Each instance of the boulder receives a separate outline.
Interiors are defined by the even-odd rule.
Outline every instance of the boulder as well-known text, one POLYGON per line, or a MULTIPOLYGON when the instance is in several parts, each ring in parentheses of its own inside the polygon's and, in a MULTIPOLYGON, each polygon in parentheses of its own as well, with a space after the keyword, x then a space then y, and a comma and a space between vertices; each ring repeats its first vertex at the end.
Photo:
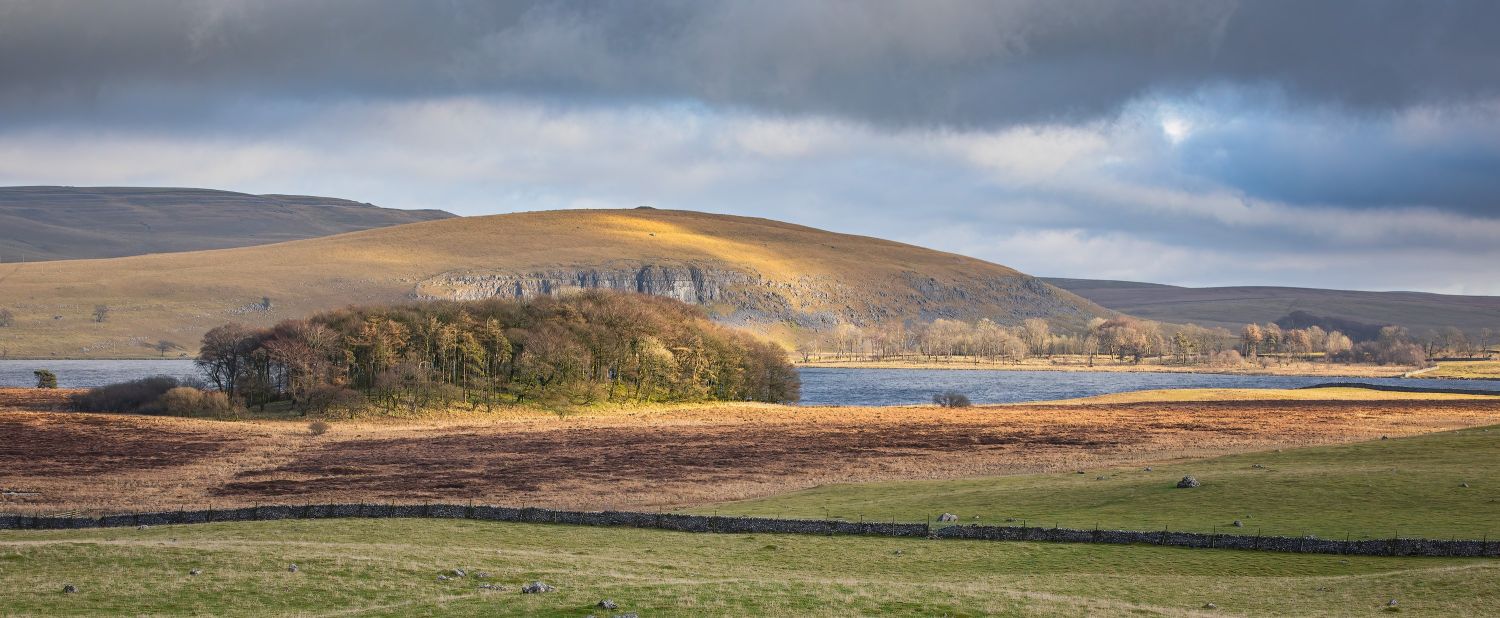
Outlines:
POLYGON ((78 592, 78 588, 72 584, 66 584, 63 588, 62 592, 66 594, 73 594, 78 592))
POLYGON ((942 513, 938 518, 938 522, 955 522, 958 520, 958 516, 950 513, 942 513))
POLYGON ((521 592, 527 594, 531 594, 546 593, 555 591, 555 588, 540 581, 534 581, 525 585, 521 588, 521 592))
POLYGON ((609 599, 605 599, 600 601, 595 605, 599 608, 607 610, 613 610, 618 609, 618 605, 613 601, 609 599))
POLYGON ((200 575, 203 571, 200 569, 193 569, 189 571, 189 575, 194 576, 200 575))
POLYGON ((440 574, 436 576, 436 580, 440 582, 447 581, 450 579, 447 575, 440 574))
POLYGON ((293 563, 288 566, 287 571, 290 572, 295 573, 299 571, 299 568, 297 564, 293 563))
POLYGON ((453 569, 451 572, 452 577, 461 578, 466 576, 466 572, 461 569, 453 569))
POLYGON ((1195 488, 1200 487, 1200 483, 1194 476, 1188 475, 1190 476, 1184 476, 1176 485, 1177 488, 1195 488))
POLYGON ((1232 526, 1235 527, 1239 528, 1244 526, 1243 522, 1237 519, 1232 522, 1232 526))

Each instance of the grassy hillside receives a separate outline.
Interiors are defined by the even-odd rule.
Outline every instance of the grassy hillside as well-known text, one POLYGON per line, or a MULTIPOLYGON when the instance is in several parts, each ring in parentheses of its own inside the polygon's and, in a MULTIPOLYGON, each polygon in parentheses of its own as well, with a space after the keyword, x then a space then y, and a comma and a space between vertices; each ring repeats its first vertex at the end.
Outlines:
POLYGON ((258 245, 450 217, 450 213, 434 210, 397 210, 336 198, 288 195, 257 195, 202 189, 166 188, 33 186, 29 187, 0 187, 0 262, 101 258, 258 245))
POLYGON ((1447 326, 1454 326, 1472 334, 1484 328, 1500 331, 1500 297, 1447 295, 1411 292, 1373 292, 1261 286, 1194 288, 1119 281, 1049 278, 1048 282, 1084 297, 1112 310, 1154 320, 1238 329, 1248 322, 1262 323, 1271 322, 1298 310, 1375 325, 1398 324, 1406 327, 1416 334, 1447 326))
POLYGON ((825 327, 841 321, 987 317, 1010 323, 1038 315, 1063 323, 1080 324, 1104 309, 1012 269, 970 258, 877 239, 833 233, 769 220, 689 212, 637 209, 539 212, 441 220, 257 247, 120 258, 0 265, 0 304, 16 313, 16 325, 0 330, 0 348, 15 356, 112 357, 154 355, 143 346, 164 338, 192 348, 206 329, 231 320, 261 325, 334 307, 425 298, 469 298, 556 293, 581 286, 641 289, 703 304, 719 319, 768 329, 825 327), (92 308, 102 304, 111 308, 106 322, 91 321, 92 308))
POLYGON ((1473 429, 1344 445, 1260 452, 1209 459, 1164 461, 1144 467, 1092 469, 1077 473, 1041 474, 978 479, 833 485, 760 500, 721 505, 712 509, 722 514, 895 518, 916 521, 945 512, 959 514, 963 522, 1002 524, 1012 519, 1038 525, 1086 528, 1213 530, 1288 535, 1316 534, 1325 538, 1389 538, 1393 536, 1500 538, 1500 482, 1500 427, 1473 429), (1177 489, 1174 484, 1185 475, 1194 475, 1203 485, 1195 489, 1177 489), (1245 528, 1231 527, 1239 519, 1245 528))
POLYGON ((1389 599, 1398 599, 1401 612, 1430 616, 1488 616, 1500 600, 1500 565, 1491 560, 1382 558, 1113 546, 771 535, 709 535, 655 531, 436 520, 327 520, 258 522, 75 531, 0 532, 0 606, 17 615, 115 615, 610 616, 594 606, 604 598, 642 616, 796 616, 919 615, 923 616, 1238 615, 1344 616, 1379 613, 1389 599), (557 588, 550 594, 520 594, 517 587, 537 578, 557 588), (453 568, 488 572, 489 578, 436 579, 453 568), (501 585, 500 591, 479 589, 481 582, 501 585), (76 585, 78 593, 62 594, 64 584, 76 585))

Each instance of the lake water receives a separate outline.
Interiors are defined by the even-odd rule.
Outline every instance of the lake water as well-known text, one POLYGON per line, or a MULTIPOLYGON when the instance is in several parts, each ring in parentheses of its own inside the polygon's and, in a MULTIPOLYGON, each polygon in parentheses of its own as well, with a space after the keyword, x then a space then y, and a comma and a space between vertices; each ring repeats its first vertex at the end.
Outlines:
POLYGON ((180 378, 201 378, 202 374, 192 360, 170 359, 155 360, 0 360, 0 386, 35 386, 33 371, 43 369, 52 371, 58 376, 59 388, 86 388, 159 375, 165 375, 180 378))
MULTIPOLYGON (((965 394, 975 403, 1005 403, 1082 397, 1138 390, 1173 388, 1289 388, 1344 381, 1376 384, 1500 391, 1500 381, 1379 378, 1299 377, 1164 373, 877 369, 800 368, 803 405, 895 405, 928 403, 934 393, 952 390, 965 394)), ((180 378, 202 378, 192 360, 0 360, 0 386, 33 386, 33 370, 46 368, 57 373, 61 388, 90 387, 164 374, 180 378)))
POLYGON ((1500 391, 1500 381, 1381 378, 1296 377, 1169 373, 948 370, 802 368, 800 372, 803 384, 801 405, 895 405, 929 403, 933 394, 950 390, 965 394, 975 403, 1007 403, 1083 397, 1130 391, 1173 388, 1293 388, 1333 382, 1356 382, 1389 385, 1500 391))

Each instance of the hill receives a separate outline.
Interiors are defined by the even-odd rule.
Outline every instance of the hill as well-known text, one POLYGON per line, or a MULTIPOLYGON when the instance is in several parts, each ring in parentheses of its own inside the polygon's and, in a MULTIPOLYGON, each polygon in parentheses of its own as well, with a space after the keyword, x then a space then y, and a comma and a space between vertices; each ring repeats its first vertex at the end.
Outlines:
POLYGON ((451 213, 435 210, 398 210, 335 198, 289 195, 256 195, 204 189, 170 188, 23 186, 0 188, 0 262, 102 258, 259 245, 451 217, 451 213))
POLYGON ((1298 311, 1338 324, 1345 321, 1344 331, 1394 324, 1403 326, 1418 335, 1447 326, 1456 327, 1472 335, 1485 328, 1500 331, 1500 297, 1447 295, 1415 292, 1377 292, 1258 286, 1192 288, 1148 283, 1101 280, 1046 278, 1047 282, 1077 294, 1112 310, 1154 320, 1224 327, 1236 330, 1245 324, 1278 321, 1298 311))
POLYGON ((120 258, 0 265, 0 303, 15 313, 15 325, 0 330, 0 348, 13 356, 118 357, 153 355, 144 347, 164 338, 193 349, 204 331, 232 319, 256 326, 341 306, 432 299, 534 296, 581 288, 624 289, 669 296, 706 307, 714 319, 783 335, 795 329, 822 329, 844 321, 865 324, 883 321, 986 317, 1011 324, 1030 317, 1046 317, 1059 326, 1079 325, 1106 310, 1013 269, 970 258, 879 239, 840 234, 764 219, 654 209, 550 211, 440 220, 256 247, 120 258), (106 321, 96 322, 90 315, 98 304, 109 307, 106 321))

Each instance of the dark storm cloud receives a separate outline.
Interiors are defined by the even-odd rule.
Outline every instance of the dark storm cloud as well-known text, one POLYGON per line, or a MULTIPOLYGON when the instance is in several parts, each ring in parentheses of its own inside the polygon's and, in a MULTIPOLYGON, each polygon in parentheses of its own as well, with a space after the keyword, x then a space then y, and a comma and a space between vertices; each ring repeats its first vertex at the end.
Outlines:
POLYGON ((500 93, 565 100, 684 99, 764 111, 829 115, 892 124, 1002 125, 1039 120, 1073 120, 1111 113, 1133 98, 1226 83, 1279 89, 1296 100, 1378 110, 1491 96, 1500 88, 1500 2, 1157 1, 907 2, 676 2, 286 1, 266 2, 9 0, 0 4, 0 103, 9 123, 90 109, 117 114, 174 114, 246 99, 394 98, 500 93))

